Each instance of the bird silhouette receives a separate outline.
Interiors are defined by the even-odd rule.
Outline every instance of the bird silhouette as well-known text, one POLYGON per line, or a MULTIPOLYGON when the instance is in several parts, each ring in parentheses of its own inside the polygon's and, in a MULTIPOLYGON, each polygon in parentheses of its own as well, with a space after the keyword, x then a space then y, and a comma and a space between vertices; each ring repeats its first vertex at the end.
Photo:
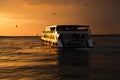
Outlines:
POLYGON ((54 15, 56 15, 55 11, 53 14, 54 15))
POLYGON ((18 25, 16 25, 16 28, 18 28, 18 25))

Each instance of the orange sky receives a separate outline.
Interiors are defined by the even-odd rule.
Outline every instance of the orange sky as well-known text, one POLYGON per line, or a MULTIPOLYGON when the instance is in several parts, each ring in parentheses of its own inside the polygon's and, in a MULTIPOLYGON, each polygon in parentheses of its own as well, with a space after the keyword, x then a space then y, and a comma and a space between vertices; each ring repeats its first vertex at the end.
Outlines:
POLYGON ((0 36, 15 36, 30 35, 32 36, 37 34, 38 33, 40 35, 43 28, 50 25, 63 24, 85 24, 90 25, 92 30, 93 34, 115 34, 119 33, 120 35, 119 29, 120 31, 120 4, 119 6, 120 0, 58 0, 60 1, 56 0, 0 0, 0 36), (18 25, 18 28, 16 28, 16 25, 18 25), (55 15, 52 14, 55 13, 55 15))

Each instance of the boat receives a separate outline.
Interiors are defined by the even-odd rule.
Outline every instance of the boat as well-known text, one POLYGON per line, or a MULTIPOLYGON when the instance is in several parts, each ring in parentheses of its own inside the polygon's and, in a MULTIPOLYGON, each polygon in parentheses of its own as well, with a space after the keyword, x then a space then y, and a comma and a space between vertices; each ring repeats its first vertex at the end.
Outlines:
POLYGON ((90 39, 91 31, 89 28, 89 25, 53 25, 55 26, 50 26, 46 27, 42 33, 41 39, 45 45, 48 45, 53 47, 66 48, 71 47, 86 48, 93 48, 94 46, 94 41, 93 43, 92 39, 90 39))

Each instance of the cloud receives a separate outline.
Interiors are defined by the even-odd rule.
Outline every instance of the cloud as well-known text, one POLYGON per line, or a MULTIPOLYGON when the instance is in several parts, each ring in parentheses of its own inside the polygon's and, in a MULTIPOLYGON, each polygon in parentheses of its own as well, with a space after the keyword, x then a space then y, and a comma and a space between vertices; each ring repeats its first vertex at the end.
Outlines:
MULTIPOLYGON (((37 30, 41 30, 42 27, 54 24, 88 24, 91 26, 94 33, 100 33, 104 32, 107 33, 118 32, 120 24, 119 25, 120 17, 120 4, 119 6, 120 0, 0 0, 0 19, 2 16, 1 23, 5 22, 9 22, 9 24, 15 24, 19 23, 20 24, 24 24, 23 27, 30 26, 39 26, 41 27, 37 30), (56 13, 56 15, 53 15, 53 13, 56 13), (113 28, 115 29, 113 32, 113 28)), ((4 25, 6 25, 5 23, 4 25)))
POLYGON ((24 0, 25 2, 29 4, 34 5, 47 4, 53 4, 57 5, 66 4, 81 4, 87 2, 87 0, 24 0))

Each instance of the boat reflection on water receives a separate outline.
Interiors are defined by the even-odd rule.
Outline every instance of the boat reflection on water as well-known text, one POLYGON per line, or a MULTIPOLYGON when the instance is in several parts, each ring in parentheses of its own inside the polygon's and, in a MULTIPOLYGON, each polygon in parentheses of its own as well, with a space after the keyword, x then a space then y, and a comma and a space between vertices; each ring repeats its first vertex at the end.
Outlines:
POLYGON ((58 64, 61 65, 71 65, 84 66, 89 66, 89 51, 87 50, 81 50, 72 48, 69 48, 65 49, 59 49, 58 52, 58 64))
POLYGON ((58 70, 58 75, 60 79, 61 80, 65 80, 63 79, 68 80, 71 79, 69 80, 83 79, 87 79, 89 76, 88 72, 89 64, 89 51, 87 50, 82 50, 71 48, 68 48, 64 49, 59 49, 58 52, 58 67, 59 65, 58 70))

